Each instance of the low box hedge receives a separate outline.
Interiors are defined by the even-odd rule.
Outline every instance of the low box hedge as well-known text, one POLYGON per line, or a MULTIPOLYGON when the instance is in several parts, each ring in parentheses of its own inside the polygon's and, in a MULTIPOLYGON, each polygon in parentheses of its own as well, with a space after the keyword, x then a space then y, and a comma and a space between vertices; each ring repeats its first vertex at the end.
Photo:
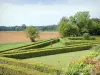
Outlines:
POLYGON ((51 43, 55 43, 59 42, 59 39, 57 37, 56 39, 52 39, 45 42, 39 43, 28 47, 20 48, 23 49, 29 49, 36 48, 40 48, 50 45, 51 43))
MULTIPOLYGON (((82 37, 68 37, 69 40, 85 40, 87 39, 85 39, 82 37)), ((87 40, 96 40, 95 39, 97 38, 91 37, 87 40)))
POLYGON ((69 40, 83 40, 83 37, 68 37, 69 40))
POLYGON ((59 53, 72 52, 76 51, 87 50, 93 46, 91 45, 81 45, 83 46, 78 45, 80 46, 69 47, 65 47, 57 48, 58 49, 54 48, 48 49, 50 48, 42 50, 37 51, 39 50, 26 52, 12 54, 6 54, 3 56, 8 57, 19 59, 23 59, 27 58, 36 57, 48 55, 59 54, 59 53))
POLYGON ((65 45, 70 45, 75 44, 88 43, 100 43, 100 42, 96 41, 86 40, 75 40, 73 41, 66 41, 62 43, 65 45))
MULTIPOLYGON (((54 49, 65 48, 63 47, 59 47, 55 48, 44 48, 32 49, 26 50, 28 49, 22 50, 18 49, 20 50, 14 50, 2 53, 5 54, 9 54, 20 53, 33 51, 45 50, 54 49)), ((91 42, 93 41, 88 42, 84 41, 86 42, 78 41, 77 43, 71 44, 66 45, 66 47, 70 47, 79 46, 92 44, 93 45, 99 44, 99 42, 91 42), (81 42, 81 43, 80 44, 80 42, 81 42)))
POLYGON ((61 69, 51 66, 43 64, 39 62, 29 63, 24 62, 14 59, 10 58, 0 57, 0 64, 6 64, 15 66, 19 66, 25 68, 33 70, 35 70, 46 73, 55 74, 59 75, 63 73, 63 71, 61 69))
MULTIPOLYGON (((66 48, 64 47, 59 47, 55 48, 43 48, 35 49, 25 50, 27 49, 23 50, 17 50, 9 51, 2 54, 9 54, 20 53, 33 51, 46 50, 57 49, 62 48, 66 48)), ((89 45, 91 43, 82 43, 80 44, 76 44, 68 45, 65 47, 69 47, 80 46, 85 45, 89 45)))
POLYGON ((60 40, 57 38, 53 39, 45 40, 42 41, 42 40, 38 42, 35 42, 32 44, 27 45, 18 47, 17 48, 13 48, 1 51, 0 52, 1 53, 14 50, 17 49, 27 49, 34 48, 38 48, 40 46, 43 47, 43 43, 44 44, 49 41, 53 40, 54 42, 58 42, 60 40), (42 43, 42 46, 41 45, 42 43))
POLYGON ((17 66, 10 65, 6 64, 0 64, 0 75, 48 75, 48 74, 34 70, 32 70, 25 68, 17 66))
MULTIPOLYGON (((49 41, 47 40, 39 40, 41 41, 34 42, 31 44, 18 47, 5 50, 1 50, 0 53, 7 51, 15 50, 16 49, 20 49, 24 47, 26 47, 37 44, 39 43, 49 41)), ((49 40, 50 40, 50 39, 49 38, 49 40)))

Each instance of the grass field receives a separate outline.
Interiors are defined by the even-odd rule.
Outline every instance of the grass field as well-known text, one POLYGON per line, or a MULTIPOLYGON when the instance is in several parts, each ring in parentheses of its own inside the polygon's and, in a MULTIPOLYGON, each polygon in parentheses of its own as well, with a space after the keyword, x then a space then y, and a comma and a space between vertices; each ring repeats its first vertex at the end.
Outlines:
POLYGON ((30 63, 34 63, 34 61, 42 62, 43 63, 55 66, 59 66, 65 68, 67 67, 69 63, 73 60, 78 59, 83 56, 89 54, 87 53, 91 52, 91 50, 87 50, 85 51, 79 51, 75 52, 65 53, 53 55, 46 56, 38 57, 27 59, 22 60, 22 61, 30 63))
POLYGON ((3 50, 1 51, 5 50, 18 47, 30 44, 33 42, 17 42, 15 43, 10 43, 0 44, 0 51, 3 50))

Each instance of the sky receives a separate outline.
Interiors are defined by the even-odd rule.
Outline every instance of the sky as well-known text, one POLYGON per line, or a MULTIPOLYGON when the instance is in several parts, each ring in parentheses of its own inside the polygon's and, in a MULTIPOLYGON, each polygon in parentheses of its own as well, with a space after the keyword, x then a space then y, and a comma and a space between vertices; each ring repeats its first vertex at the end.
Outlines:
POLYGON ((58 24, 61 18, 64 16, 68 17, 74 15, 76 12, 81 11, 89 11, 89 12, 91 16, 91 17, 96 18, 94 17, 100 18, 100 0, 0 0, 0 26, 13 26, 17 25, 19 26, 23 24, 26 24, 27 26, 31 25, 38 26, 47 25, 58 24))

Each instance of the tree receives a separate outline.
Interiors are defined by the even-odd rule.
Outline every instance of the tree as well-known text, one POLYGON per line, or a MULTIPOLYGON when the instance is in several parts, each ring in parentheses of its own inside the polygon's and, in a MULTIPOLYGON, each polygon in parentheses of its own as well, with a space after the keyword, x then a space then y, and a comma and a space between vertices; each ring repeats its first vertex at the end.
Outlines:
POLYGON ((63 17, 60 22, 58 28, 58 30, 61 36, 64 37, 72 35, 75 36, 73 35, 77 35, 77 34, 79 30, 80 29, 76 26, 78 25, 72 24, 70 23, 68 19, 65 18, 67 17, 63 17))
POLYGON ((40 36, 39 35, 39 31, 35 28, 37 27, 31 26, 27 27, 25 30, 26 34, 27 38, 28 36, 32 42, 34 42, 36 37, 40 36))
POLYGON ((19 28, 16 24, 15 29, 15 31, 19 31, 19 28))
POLYGON ((67 25, 68 19, 65 18, 67 17, 62 17, 62 18, 58 26, 58 31, 62 37, 64 37, 68 35, 66 32, 68 27, 68 23, 67 25))
POLYGON ((97 21, 92 21, 92 26, 89 32, 90 34, 95 35, 100 35, 100 23, 96 22, 97 21))
POLYGON ((68 29, 70 30, 67 30, 71 33, 68 34, 74 36, 78 35, 79 30, 78 26, 74 24, 72 25, 70 24, 68 29))
POLYGON ((21 29, 24 30, 26 29, 26 25, 24 24, 22 24, 21 29))
POLYGON ((89 27, 88 29, 89 26, 88 26, 90 22, 89 23, 89 19, 90 17, 89 12, 86 11, 82 12, 77 12, 74 16, 73 18, 75 19, 72 19, 76 21, 72 21, 75 23, 76 23, 76 24, 79 28, 80 33, 88 32, 89 27))

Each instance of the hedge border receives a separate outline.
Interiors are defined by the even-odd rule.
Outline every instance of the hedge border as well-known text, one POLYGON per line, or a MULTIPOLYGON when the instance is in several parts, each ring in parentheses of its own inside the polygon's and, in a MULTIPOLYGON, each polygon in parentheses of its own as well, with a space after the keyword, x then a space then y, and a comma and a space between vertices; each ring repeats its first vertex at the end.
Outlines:
MULTIPOLYGON (((19 53, 20 51, 20 53, 33 51, 46 50, 51 49, 55 49, 64 48, 66 47, 56 47, 54 48, 45 48, 35 49, 25 50, 27 49, 23 50, 14 50, 14 52, 9 51, 11 52, 7 51, 9 52, 5 52, 2 54, 10 54, 19 53)), ((82 44, 77 44, 67 45, 67 47, 71 47, 84 45, 89 45, 91 43, 80 43, 82 44)))
POLYGON ((59 68, 55 68, 57 67, 47 65, 39 62, 30 63, 22 62, 22 61, 10 58, 0 57, 0 64, 6 64, 11 65, 18 66, 26 68, 33 70, 36 70, 41 72, 53 74, 54 73, 58 74, 62 74, 64 72, 59 68))
POLYGON ((93 46, 91 45, 85 45, 81 46, 77 46, 71 47, 67 47, 55 49, 42 50, 36 51, 25 52, 21 53, 9 54, 4 54, 3 56, 12 58, 21 59, 29 58, 34 57, 44 56, 48 55, 52 55, 62 53, 69 52, 73 52, 78 51, 87 50, 93 46))
POLYGON ((10 65, 6 64, 0 64, 0 74, 7 75, 48 75, 48 74, 34 70, 32 70, 25 68, 17 66, 10 65))

